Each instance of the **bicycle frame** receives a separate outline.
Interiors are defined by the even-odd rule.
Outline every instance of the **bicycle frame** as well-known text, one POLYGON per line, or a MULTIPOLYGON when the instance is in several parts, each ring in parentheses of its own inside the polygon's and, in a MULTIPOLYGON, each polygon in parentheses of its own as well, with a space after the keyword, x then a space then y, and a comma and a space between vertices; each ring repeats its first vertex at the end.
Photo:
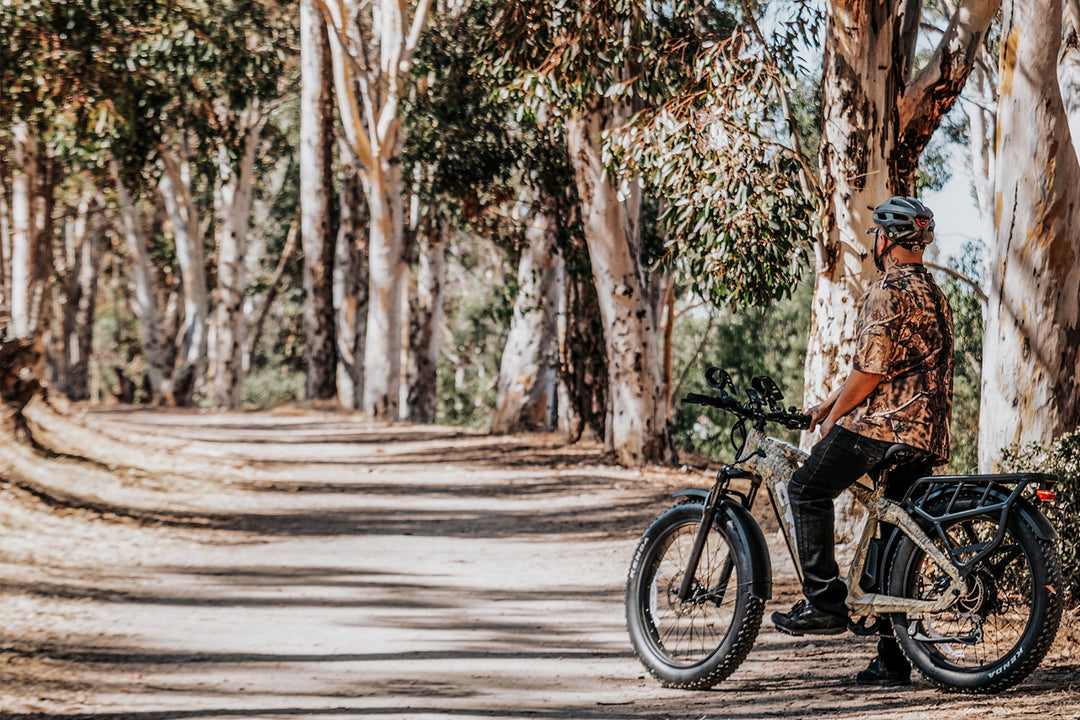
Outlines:
MULTIPOLYGON (((848 587, 847 604, 853 616, 864 616, 903 613, 913 619, 945 610, 964 592, 965 582, 950 558, 935 545, 927 534, 899 504, 884 497, 884 486, 872 490, 858 483, 850 488, 857 501, 867 509, 868 517, 846 577, 842 578, 848 587), (911 539, 948 576, 950 583, 936 600, 921 600, 864 592, 857 582, 864 570, 870 544, 881 521, 892 524, 911 539)), ((767 435, 757 426, 747 433, 739 459, 734 464, 747 470, 765 484, 801 583, 803 579, 797 547, 793 514, 787 491, 787 483, 793 473, 807 458, 807 454, 787 443, 767 435)), ((752 501, 753 491, 745 498, 752 501)))

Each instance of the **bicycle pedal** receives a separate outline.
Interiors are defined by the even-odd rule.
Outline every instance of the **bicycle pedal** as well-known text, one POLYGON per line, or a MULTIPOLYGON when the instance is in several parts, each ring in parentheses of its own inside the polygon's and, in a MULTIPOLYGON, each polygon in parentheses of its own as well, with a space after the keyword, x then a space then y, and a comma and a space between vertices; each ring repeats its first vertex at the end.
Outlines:
POLYGON ((879 634, 884 626, 884 619, 879 617, 868 616, 849 620, 848 626, 848 630, 857 636, 865 637, 879 634))

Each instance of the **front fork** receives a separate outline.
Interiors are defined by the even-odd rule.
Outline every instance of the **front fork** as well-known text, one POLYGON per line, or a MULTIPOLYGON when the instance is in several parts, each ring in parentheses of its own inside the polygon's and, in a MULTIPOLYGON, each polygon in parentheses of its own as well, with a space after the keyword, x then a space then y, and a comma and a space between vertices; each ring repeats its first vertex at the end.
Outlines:
MULTIPOLYGON (((707 541, 710 528, 715 519, 718 506, 732 479, 752 477, 749 472, 730 466, 724 466, 718 471, 716 482, 706 498, 701 519, 692 549, 677 594, 679 602, 686 602, 692 599, 696 574, 707 541)), ((706 592, 713 600, 719 602, 735 567, 733 556, 729 553, 725 558, 715 585, 706 592)), ((741 499, 743 507, 749 511, 761 481, 753 479, 748 493, 733 493, 741 499)))
MULTIPOLYGON (((717 506, 721 492, 721 483, 715 484, 707 497, 695 539, 677 595, 680 602, 687 602, 691 597, 696 573, 708 536, 709 530, 714 520, 717 506)), ((728 555, 721 570, 721 575, 719 587, 725 587, 732 571, 733 565, 732 559, 728 555)))

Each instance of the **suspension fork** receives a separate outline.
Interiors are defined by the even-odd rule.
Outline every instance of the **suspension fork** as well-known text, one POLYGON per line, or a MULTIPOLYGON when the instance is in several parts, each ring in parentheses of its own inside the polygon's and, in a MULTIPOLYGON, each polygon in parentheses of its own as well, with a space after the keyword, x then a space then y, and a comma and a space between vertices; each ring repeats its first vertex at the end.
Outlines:
MULTIPOLYGON (((709 530, 714 520, 721 493, 722 483, 717 482, 707 496, 699 526, 683 577, 678 590, 677 596, 681 603, 690 599, 693 584, 696 573, 707 539, 709 530)), ((717 583, 719 587, 725 587, 734 565, 729 555, 721 569, 721 583, 717 583)))

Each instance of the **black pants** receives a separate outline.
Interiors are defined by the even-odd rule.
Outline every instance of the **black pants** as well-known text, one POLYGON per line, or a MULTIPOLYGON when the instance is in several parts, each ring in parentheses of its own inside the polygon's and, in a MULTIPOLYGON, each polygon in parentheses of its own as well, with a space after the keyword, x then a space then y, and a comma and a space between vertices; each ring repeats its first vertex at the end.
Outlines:
MULTIPOLYGON (((820 610, 845 617, 849 614, 845 604, 847 589, 839 577, 839 568, 835 559, 834 516, 834 500, 861 477, 877 467, 892 443, 864 437, 836 425, 812 450, 807 462, 792 475, 788 488, 795 525, 797 546, 804 578, 803 591, 807 599, 820 610)), ((930 470, 929 465, 905 465, 890 473, 885 495, 891 499, 899 499, 911 484, 930 470)))

